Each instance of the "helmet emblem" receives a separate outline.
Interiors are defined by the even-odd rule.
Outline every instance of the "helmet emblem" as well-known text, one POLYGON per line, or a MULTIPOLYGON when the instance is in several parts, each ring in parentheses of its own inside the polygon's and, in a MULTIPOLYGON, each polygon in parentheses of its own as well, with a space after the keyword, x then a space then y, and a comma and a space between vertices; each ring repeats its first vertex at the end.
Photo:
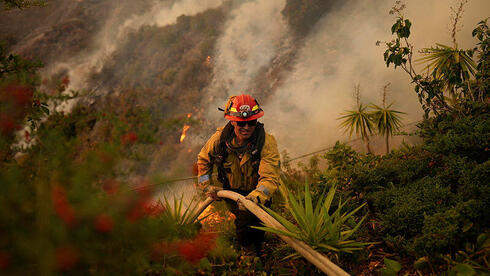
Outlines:
POLYGON ((251 110, 249 105, 242 105, 240 106, 240 110, 241 112, 246 111, 250 111, 251 110))
POLYGON ((248 105, 241 105, 240 108, 240 113, 242 118, 246 118, 250 116, 251 115, 250 112, 250 106, 248 105))

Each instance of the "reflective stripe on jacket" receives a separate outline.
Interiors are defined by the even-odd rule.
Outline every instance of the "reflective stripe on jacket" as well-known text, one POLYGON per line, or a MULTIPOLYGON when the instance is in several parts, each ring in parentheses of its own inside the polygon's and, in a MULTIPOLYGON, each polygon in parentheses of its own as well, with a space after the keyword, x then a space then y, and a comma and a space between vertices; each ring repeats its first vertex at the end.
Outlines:
MULTIPOLYGON (((254 173, 250 152, 246 152, 240 160, 236 154, 227 148, 228 154, 226 159, 223 163, 224 168, 228 171, 227 175, 231 188, 246 190, 254 190, 263 202, 268 201, 278 187, 280 179, 280 158, 275 138, 271 135, 266 133, 265 138, 264 145, 262 149, 260 163, 258 169, 258 173, 254 173)), ((215 185, 212 181, 213 164, 210 156, 215 154, 219 145, 220 136, 223 128, 218 128, 217 130, 205 144, 198 155, 198 173, 200 186, 203 190, 209 185, 215 185)))

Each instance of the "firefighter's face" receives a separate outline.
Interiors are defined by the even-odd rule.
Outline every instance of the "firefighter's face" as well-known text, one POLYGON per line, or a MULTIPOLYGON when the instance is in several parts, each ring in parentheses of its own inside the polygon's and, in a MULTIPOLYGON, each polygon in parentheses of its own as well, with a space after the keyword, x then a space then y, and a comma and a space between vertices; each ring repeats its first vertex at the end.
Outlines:
POLYGON ((236 136, 239 140, 246 140, 250 138, 252 136, 256 126, 256 119, 255 121, 251 121, 246 123, 244 122, 236 123, 238 122, 234 121, 231 122, 234 127, 234 131, 236 136))

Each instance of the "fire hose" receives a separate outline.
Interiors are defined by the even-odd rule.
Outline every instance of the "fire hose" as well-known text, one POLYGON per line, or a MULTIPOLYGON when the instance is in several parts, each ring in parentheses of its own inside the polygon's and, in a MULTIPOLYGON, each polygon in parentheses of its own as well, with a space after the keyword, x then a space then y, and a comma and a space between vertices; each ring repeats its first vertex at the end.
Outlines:
MULTIPOLYGON (((332 262, 324 255, 318 252, 303 242, 288 236, 282 235, 277 235, 311 263, 315 265, 319 269, 326 274, 332 276, 343 276, 350 275, 332 262)), ((254 214, 258 218, 267 226, 281 230, 286 230, 284 226, 265 211, 253 202, 247 199, 243 196, 235 192, 224 190, 222 190, 217 192, 218 197, 227 198, 243 204, 247 210, 254 214)), ((196 212, 196 216, 193 220, 197 219, 198 216, 214 201, 209 196, 205 201, 201 203, 196 212)))

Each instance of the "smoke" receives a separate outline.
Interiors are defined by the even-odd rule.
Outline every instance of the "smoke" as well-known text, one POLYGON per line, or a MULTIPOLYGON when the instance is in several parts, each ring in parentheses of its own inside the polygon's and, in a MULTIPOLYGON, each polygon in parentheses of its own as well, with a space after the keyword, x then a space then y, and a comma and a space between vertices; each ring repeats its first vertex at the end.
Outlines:
MULTIPOLYGON (((394 102, 394 108, 404 112, 403 121, 409 123, 421 119, 422 112, 415 93, 409 79, 401 69, 386 68, 383 58, 384 47, 375 47, 376 40, 391 40, 390 29, 395 19, 387 13, 393 5, 395 1, 377 1, 375 5, 368 1, 350 1, 340 9, 325 15, 307 39, 304 46, 300 51, 292 72, 276 91, 274 97, 263 107, 265 111, 264 121, 268 130, 274 134, 278 141, 280 148, 288 150, 293 156, 328 147, 338 140, 350 139, 339 127, 340 122, 337 118, 346 110, 355 108, 355 100, 353 96, 354 86, 360 83, 361 91, 361 102, 381 104, 382 86, 391 82, 388 103, 394 102)), ((456 6, 456 1, 426 1, 418 0, 409 2, 404 15, 413 22, 410 40, 415 46, 414 51, 440 43, 452 46, 449 28, 450 5, 456 6)), ((474 46, 475 40, 471 38, 471 30, 475 27, 477 22, 485 18, 490 4, 485 0, 468 2, 462 21, 463 27, 458 34, 459 48, 470 48, 474 46)))
MULTIPOLYGON (((100 72, 104 65, 116 50, 125 43, 130 33, 137 32, 142 26, 155 26, 162 27, 168 25, 175 24, 178 17, 182 15, 193 15, 211 8, 215 8, 221 5, 224 0, 183 0, 169 4, 168 2, 154 1, 147 11, 139 14, 134 14, 129 18, 117 7, 108 18, 103 27, 95 37, 92 49, 89 53, 84 52, 68 60, 56 63, 49 67, 47 71, 47 75, 65 70, 70 79, 70 85, 67 90, 79 91, 88 88, 89 82, 87 81, 90 75, 100 72)), ((62 108, 69 108, 74 103, 70 103, 68 107, 62 108)), ((97 89, 97 87, 89 87, 92 89, 97 89)))
POLYGON ((216 53, 213 59, 213 80, 207 91, 207 98, 211 100, 207 105, 212 107, 207 116, 213 123, 223 116, 216 111, 216 106, 223 105, 223 100, 230 96, 247 92, 252 80, 261 68, 268 65, 273 57, 277 54, 278 49, 287 37, 287 25, 282 16, 281 12, 285 5, 285 0, 276 1, 264 0, 257 0, 242 3, 233 9, 225 26, 223 33, 217 42, 216 53))

